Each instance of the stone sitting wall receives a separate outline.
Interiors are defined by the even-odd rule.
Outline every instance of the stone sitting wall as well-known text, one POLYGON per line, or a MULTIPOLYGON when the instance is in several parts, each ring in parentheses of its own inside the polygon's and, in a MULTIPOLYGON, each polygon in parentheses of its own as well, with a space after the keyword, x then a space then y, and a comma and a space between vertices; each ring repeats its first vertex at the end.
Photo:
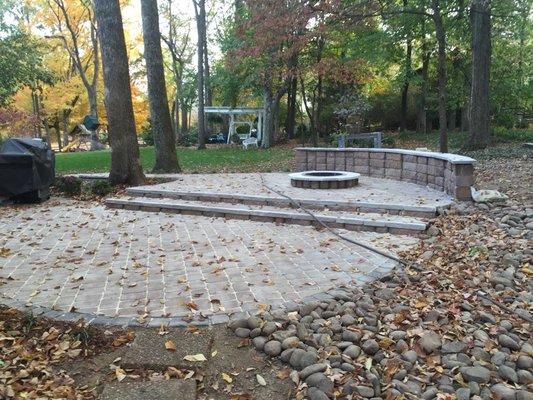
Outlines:
POLYGON ((396 149, 382 149, 348 148, 341 149, 329 148, 296 148, 296 165, 297 171, 325 170, 334 171, 346 171, 355 172, 373 177, 384 178, 410 182, 446 192, 458 200, 466 201, 471 200, 470 186, 474 185, 474 178, 473 173, 475 160, 471 158, 453 154, 396 149))

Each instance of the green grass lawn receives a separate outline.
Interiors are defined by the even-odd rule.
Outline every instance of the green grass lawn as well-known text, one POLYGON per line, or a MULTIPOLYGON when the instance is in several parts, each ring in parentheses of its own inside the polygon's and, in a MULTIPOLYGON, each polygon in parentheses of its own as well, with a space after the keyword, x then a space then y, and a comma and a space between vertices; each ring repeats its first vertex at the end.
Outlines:
MULTIPOLYGON (((276 147, 268 149, 256 149, 244 150, 240 147, 215 147, 200 151, 193 148, 178 148, 177 153, 182 170, 187 173, 254 172, 290 171, 294 157, 294 152, 291 148, 283 147, 276 147)), ((110 167, 111 155, 110 151, 97 151, 93 152, 61 153, 56 154, 56 174, 81 173, 109 172, 110 167)), ((142 147, 140 151, 141 161, 143 168, 146 172, 152 171, 155 161, 154 147, 142 147)))
MULTIPOLYGON (((286 172, 292 170, 294 159, 294 152, 292 148, 287 146, 278 146, 268 149, 256 149, 244 150, 240 147, 218 146, 199 151, 194 148, 178 148, 177 153, 183 172, 188 173, 254 172, 286 172)), ((500 129, 493 132, 494 145, 481 152, 465 153, 475 158, 489 158, 494 156, 507 157, 530 157, 530 150, 521 147, 524 142, 533 142, 533 130, 529 129, 515 130, 506 130, 500 129)), ((95 152, 61 153, 56 154, 56 174, 104 172, 109 172, 111 156, 110 151, 97 151, 95 152)), ((439 142, 439 132, 431 132, 427 134, 412 132, 405 132, 400 134, 386 134, 384 141, 386 147, 410 148, 425 147, 438 152, 439 142)), ((462 153, 461 148, 468 138, 468 134, 464 132, 450 132, 448 137, 450 153, 462 153)), ((142 147, 140 151, 143 168, 146 172, 150 172, 154 165, 155 157, 153 147, 142 147)))

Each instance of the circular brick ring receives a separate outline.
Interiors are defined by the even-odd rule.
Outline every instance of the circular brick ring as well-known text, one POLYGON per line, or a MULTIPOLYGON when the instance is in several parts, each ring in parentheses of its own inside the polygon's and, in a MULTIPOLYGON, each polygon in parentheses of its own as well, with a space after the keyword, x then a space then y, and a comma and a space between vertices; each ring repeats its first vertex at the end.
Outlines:
POLYGON ((353 187, 357 185, 360 174, 351 172, 339 171, 306 171, 304 172, 288 174, 291 180, 291 185, 294 187, 312 189, 341 189, 353 187))

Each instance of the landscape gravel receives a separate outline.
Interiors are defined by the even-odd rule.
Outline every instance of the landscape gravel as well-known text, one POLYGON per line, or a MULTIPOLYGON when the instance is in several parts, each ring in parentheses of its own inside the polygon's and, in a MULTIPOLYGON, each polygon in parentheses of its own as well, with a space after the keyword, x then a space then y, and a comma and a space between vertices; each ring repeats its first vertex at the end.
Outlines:
POLYGON ((533 297, 531 232, 533 208, 517 204, 470 204, 464 203, 445 211, 433 222, 431 231, 418 247, 402 255, 408 266, 398 268, 388 277, 360 287, 338 287, 320 300, 306 302, 283 310, 267 310, 252 318, 232 321, 228 326, 239 336, 255 327, 261 327, 261 335, 253 338, 253 346, 273 358, 288 364, 293 371, 291 377, 298 387, 297 399, 474 399, 533 400, 533 342, 531 336, 531 301, 533 297))

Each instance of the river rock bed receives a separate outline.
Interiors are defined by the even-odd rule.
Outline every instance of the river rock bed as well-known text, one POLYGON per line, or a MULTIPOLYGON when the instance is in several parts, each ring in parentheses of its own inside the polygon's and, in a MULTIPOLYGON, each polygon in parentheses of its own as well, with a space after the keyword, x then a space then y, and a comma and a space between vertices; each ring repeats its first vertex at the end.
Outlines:
POLYGON ((257 350, 288 365, 292 370, 290 377, 297 386, 296 398, 316 400, 369 398, 374 399, 474 399, 533 400, 533 343, 531 336, 532 267, 531 232, 532 208, 515 205, 475 205, 463 204, 446 211, 434 221, 431 231, 434 235, 423 240, 417 248, 403 255, 409 266, 396 269, 390 276, 362 287, 340 287, 312 301, 282 310, 270 310, 253 317, 231 321, 229 327, 257 350))

